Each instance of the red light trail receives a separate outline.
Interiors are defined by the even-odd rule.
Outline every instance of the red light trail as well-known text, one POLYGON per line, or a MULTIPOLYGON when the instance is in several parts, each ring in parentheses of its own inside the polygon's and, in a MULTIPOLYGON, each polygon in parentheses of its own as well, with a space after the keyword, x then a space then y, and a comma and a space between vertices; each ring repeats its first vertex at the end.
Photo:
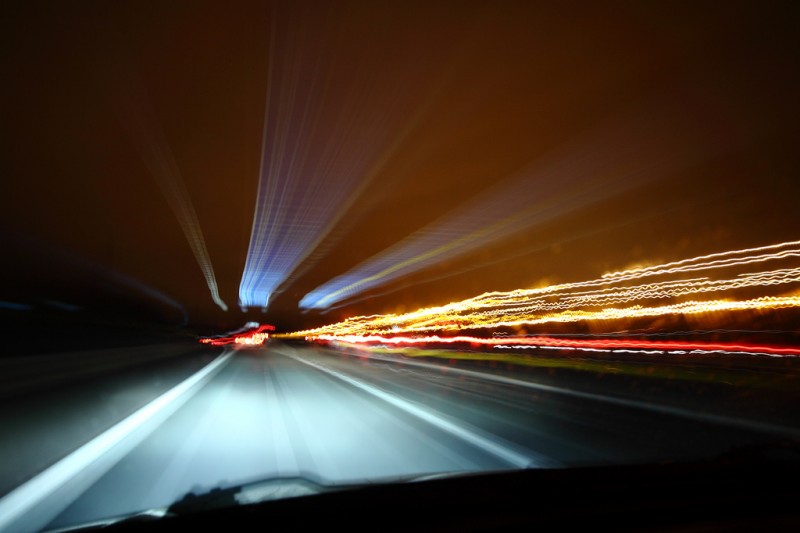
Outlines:
POLYGON ((215 346, 220 346, 233 344, 241 347, 250 346, 262 346, 270 337, 270 332, 275 330, 275 327, 271 325, 261 325, 243 332, 239 332, 233 335, 214 337, 204 337, 199 339, 199 343, 215 346))
POLYGON ((409 346, 439 344, 465 344, 503 348, 543 348, 588 349, 607 351, 629 350, 646 351, 656 351, 668 353, 709 352, 736 353, 746 355, 763 354, 782 357, 793 357, 800 356, 800 348, 744 343, 704 342, 695 342, 664 340, 653 341, 630 339, 586 339, 554 338, 545 336, 486 338, 467 336, 444 337, 440 336, 408 337, 404 336, 388 337, 373 335, 366 336, 348 335, 343 336, 321 335, 313 340, 339 342, 350 344, 409 346))

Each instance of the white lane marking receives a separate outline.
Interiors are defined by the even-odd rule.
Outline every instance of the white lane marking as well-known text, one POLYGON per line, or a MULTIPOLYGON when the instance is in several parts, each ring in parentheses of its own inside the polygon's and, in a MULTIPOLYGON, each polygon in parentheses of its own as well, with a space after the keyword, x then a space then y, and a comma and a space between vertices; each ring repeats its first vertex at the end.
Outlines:
POLYGON ((208 379, 229 360, 234 352, 225 352, 194 374, 95 438, 10 492, 0 499, 0 531, 3 531, 78 475, 131 434, 166 408, 180 399, 185 401, 198 390, 195 386, 208 379))
POLYGON ((274 350, 282 355, 317 369, 335 377, 417 417, 503 460, 518 468, 527 468, 541 466, 550 466, 554 462, 539 456, 525 455, 484 436, 451 421, 429 409, 422 408, 411 402, 318 364, 292 354, 274 350))
POLYGON ((536 383, 494 374, 484 373, 453 367, 405 359, 397 359, 374 354, 364 356, 379 361, 389 362, 435 370, 445 369, 449 373, 454 373, 487 381, 491 381, 574 397, 613 404, 625 407, 651 411, 669 415, 722 425, 773 434, 791 436, 800 439, 800 431, 794 428, 770 423, 699 412, 688 409, 605 395, 569 389, 556 386, 536 383))

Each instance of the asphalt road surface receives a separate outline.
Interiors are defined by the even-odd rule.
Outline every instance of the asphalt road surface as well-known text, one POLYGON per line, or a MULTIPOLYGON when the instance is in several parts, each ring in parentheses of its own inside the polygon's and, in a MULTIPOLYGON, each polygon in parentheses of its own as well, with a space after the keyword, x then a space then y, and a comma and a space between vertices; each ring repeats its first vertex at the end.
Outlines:
POLYGON ((188 355, 161 364, 160 375, 167 374, 154 389, 144 375, 129 371, 114 382, 115 396, 139 389, 138 400, 108 414, 108 405, 79 403, 66 388, 45 400, 36 396, 40 412, 35 425, 22 423, 31 400, 3 413, 5 427, 17 428, 0 442, 7 461, 2 474, 5 494, 0 500, 0 530, 25 531, 60 528, 167 506, 188 494, 264 479, 300 476, 325 484, 353 484, 442 473, 682 460, 715 455, 736 446, 764 442, 782 436, 797 436, 793 421, 782 419, 780 412, 759 416, 753 390, 707 380, 700 393, 686 382, 654 377, 648 379, 578 370, 559 372, 510 368, 489 364, 336 352, 316 347, 273 342, 268 347, 252 350, 188 355), (99 429, 84 432, 84 442, 67 428, 88 413, 106 413, 99 429), (23 450, 49 442, 50 467, 37 466, 23 450), (62 403, 62 409, 41 410, 49 401, 62 403))

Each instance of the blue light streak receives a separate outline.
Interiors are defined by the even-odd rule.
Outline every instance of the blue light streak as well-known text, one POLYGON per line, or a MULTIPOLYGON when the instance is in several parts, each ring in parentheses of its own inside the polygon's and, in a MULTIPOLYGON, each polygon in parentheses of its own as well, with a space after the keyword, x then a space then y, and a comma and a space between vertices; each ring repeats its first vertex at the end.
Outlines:
POLYGON ((704 155, 702 151, 715 152, 710 143, 678 136, 678 116, 669 111, 662 113, 649 109, 621 115, 593 129, 549 156, 504 179, 488 192, 426 226, 347 272, 314 289, 302 298, 299 305, 304 309, 327 309, 338 303, 424 269, 432 265, 470 252, 536 225, 552 220, 583 207, 612 197, 632 188, 665 176, 677 168, 690 164, 704 155))
POLYGON ((424 85, 412 87, 404 92, 395 90, 402 81, 403 69, 398 68, 389 75, 378 76, 371 65, 382 60, 373 50, 359 46, 356 52, 342 52, 338 42, 348 37, 331 23, 331 14, 337 6, 278 3, 274 5, 261 166, 249 247, 239 289, 239 303, 243 310, 253 307, 266 310, 273 297, 326 238, 361 192, 384 167, 396 148, 415 126, 427 95, 424 85))

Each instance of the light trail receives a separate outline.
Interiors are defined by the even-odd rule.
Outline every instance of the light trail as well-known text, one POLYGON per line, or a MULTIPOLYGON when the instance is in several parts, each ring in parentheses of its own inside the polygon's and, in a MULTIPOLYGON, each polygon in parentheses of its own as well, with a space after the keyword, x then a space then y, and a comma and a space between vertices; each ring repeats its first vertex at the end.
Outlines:
POLYGON ((670 133, 675 129, 675 115, 671 113, 658 114, 651 111, 638 110, 597 127, 580 138, 501 181, 494 188, 460 208, 442 217, 347 272, 314 289, 302 298, 300 307, 306 309, 325 309, 335 304, 438 263, 470 252, 536 225, 552 220, 593 203, 600 202, 630 189, 655 180, 700 157, 697 143, 670 133))
POLYGON ((270 332, 275 330, 275 327, 271 325, 254 325, 236 333, 228 335, 209 337, 203 337, 198 340, 202 344, 207 344, 213 346, 221 346, 233 344, 240 348, 244 347, 261 346, 266 343, 270 336, 270 332))
MULTIPOLYGON (((667 269, 675 267, 682 267, 690 265, 694 263, 705 264, 713 263, 720 264, 719 258, 727 258, 731 256, 745 255, 749 253, 792 247, 796 248, 800 245, 800 241, 790 241, 782 243, 760 247, 729 251, 705 255, 664 264, 656 266, 635 268, 623 271, 607 273, 602 276, 605 278, 610 278, 625 277, 639 273, 643 274, 650 271, 667 269), (710 262, 707 260, 714 260, 710 262)), ((776 254, 763 254, 767 256, 776 254)), ((796 250, 793 255, 796 255, 796 250)))
POLYGON ((559 323, 572 323, 586 321, 614 320, 675 315, 684 315, 751 310, 773 310, 796 307, 800 307, 800 296, 766 297, 737 301, 724 300, 694 301, 650 307, 636 305, 624 308, 606 308, 598 311, 576 310, 537 314, 526 313, 468 312, 462 311, 448 312, 428 310, 402 315, 382 315, 375 317, 358 317, 335 324, 289 334, 286 337, 316 337, 327 334, 340 335, 361 335, 439 331, 451 331, 559 323))
POLYGON ((215 275, 198 218, 179 168, 171 149, 143 88, 135 77, 130 74, 119 89, 115 103, 121 120, 136 148, 175 216, 184 234, 206 282, 212 299, 217 306, 224 311, 228 310, 227 304, 221 299, 215 275))
POLYGON ((800 296, 792 294, 777 296, 763 294, 765 289, 784 286, 795 291, 800 280, 800 266, 785 266, 787 261, 796 261, 800 254, 800 242, 786 242, 765 247, 744 249, 703 256, 645 268, 637 268, 592 280, 546 286, 541 288, 486 293, 470 299, 398 315, 377 315, 352 318, 339 323, 294 333, 289 336, 318 337, 322 335, 383 335, 422 334, 439 331, 454 331, 474 329, 492 329, 556 323, 571 323, 585 321, 598 321, 750 310, 770 310, 800 307, 800 296), (683 274, 703 270, 710 274, 723 274, 718 280, 707 277, 675 278, 683 274), (745 270, 769 261, 781 263, 776 269, 751 271, 745 270), (763 295, 747 298, 737 297, 737 290, 759 291, 763 295), (665 280, 651 279, 642 284, 631 284, 639 279, 666 276, 665 280), (709 299, 695 299, 704 294, 709 299))
MULTIPOLYGON (((336 3, 275 2, 274 7, 260 174, 249 247, 239 289, 239 304, 243 309, 254 307, 266 311, 272 298, 303 268, 308 268, 323 245, 330 247, 331 233, 361 192, 385 167, 396 149, 418 125, 419 117, 431 102, 430 83, 410 84, 404 75, 408 65, 395 64, 389 76, 378 77, 366 66, 387 60, 368 47, 359 47, 349 55, 342 43, 349 39, 338 25, 336 3), (405 88, 401 95, 395 89, 401 84, 405 88)), ((416 67, 431 71, 430 80, 441 67, 429 58, 421 63, 417 57, 416 67)))
POLYGON ((723 353, 749 355, 767 355, 785 357, 800 357, 800 348, 745 343, 666 341, 660 341, 629 339, 580 339, 556 338, 544 336, 522 337, 489 338, 470 336, 457 336, 449 337, 436 335, 413 337, 404 336, 356 335, 320 335, 313 339, 319 341, 339 342, 354 345, 362 344, 376 345, 413 346, 465 344, 510 349, 524 348, 575 349, 597 351, 622 352, 633 349, 637 353, 661 354, 668 353, 675 354, 692 352, 703 353, 723 353))

